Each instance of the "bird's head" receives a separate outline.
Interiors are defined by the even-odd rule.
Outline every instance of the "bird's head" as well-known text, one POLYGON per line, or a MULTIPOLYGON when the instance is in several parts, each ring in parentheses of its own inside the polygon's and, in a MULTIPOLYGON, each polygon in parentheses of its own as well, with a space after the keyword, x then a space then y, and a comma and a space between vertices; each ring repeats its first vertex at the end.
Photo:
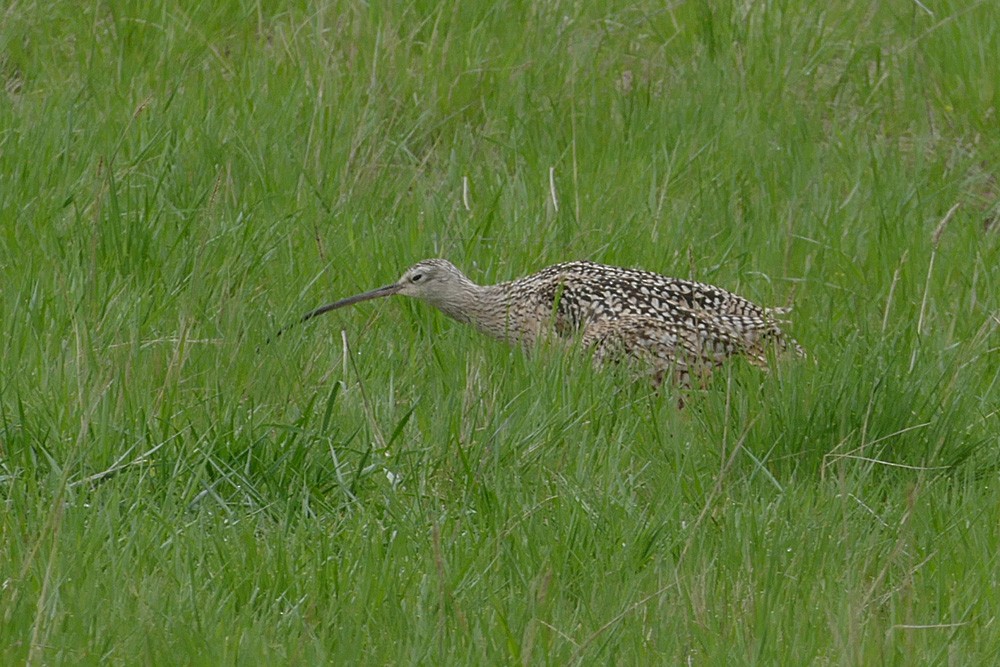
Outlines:
POLYGON ((428 259, 413 265, 394 283, 333 302, 308 313, 298 321, 303 322, 321 314, 365 301, 396 294, 413 297, 428 302, 451 316, 461 318, 461 309, 469 293, 475 286, 463 273, 447 260, 439 259, 428 259))
POLYGON ((396 293, 420 299, 437 306, 452 300, 460 295, 470 283, 463 273, 447 260, 439 259, 428 259, 417 263, 405 271, 398 281, 392 286, 396 293))

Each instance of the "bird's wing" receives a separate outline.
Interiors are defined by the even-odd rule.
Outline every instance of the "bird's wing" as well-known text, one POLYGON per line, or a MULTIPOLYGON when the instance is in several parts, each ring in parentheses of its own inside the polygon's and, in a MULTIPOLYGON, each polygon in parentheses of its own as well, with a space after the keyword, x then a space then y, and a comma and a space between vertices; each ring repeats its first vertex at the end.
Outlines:
POLYGON ((656 369, 707 370, 722 363, 726 358, 738 354, 744 355, 754 364, 766 367, 767 363, 762 343, 768 328, 763 324, 755 328, 748 322, 732 322, 733 318, 713 317, 703 312, 678 307, 674 317, 667 319, 638 315, 629 315, 614 319, 601 320, 588 325, 583 332, 582 344, 592 349, 597 364, 629 358, 651 365, 656 369))

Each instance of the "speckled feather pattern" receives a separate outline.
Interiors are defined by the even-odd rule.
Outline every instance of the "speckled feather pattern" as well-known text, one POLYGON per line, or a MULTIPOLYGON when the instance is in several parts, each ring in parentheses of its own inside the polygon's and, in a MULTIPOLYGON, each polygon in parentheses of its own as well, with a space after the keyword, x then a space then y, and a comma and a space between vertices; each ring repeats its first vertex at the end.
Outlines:
POLYGON ((639 358, 658 367, 671 364, 685 366, 696 363, 716 365, 733 354, 744 354, 755 364, 766 366, 766 343, 771 342, 780 350, 791 347, 801 354, 801 348, 783 334, 772 311, 730 292, 712 285, 670 277, 647 271, 610 266, 584 261, 576 261, 551 266, 521 279, 493 286, 503 297, 504 307, 496 310, 507 313, 502 326, 502 338, 521 338, 531 345, 539 334, 550 329, 560 336, 569 337, 582 334, 582 345, 593 348, 598 362, 626 356, 639 358))
POLYGON ((626 320, 656 327, 657 323, 676 324, 686 329, 703 330, 710 336, 713 325, 741 335, 758 339, 763 335, 777 333, 767 310, 740 296, 711 285, 669 277, 651 272, 579 261, 554 265, 521 279, 504 284, 505 290, 513 297, 512 310, 516 312, 519 304, 527 305, 529 311, 539 307, 547 313, 556 313, 556 330, 571 332, 599 322, 626 320))
MULTIPOLYGON (((729 357, 742 354, 755 364, 766 367, 767 347, 803 354, 802 348, 779 328, 778 309, 767 309, 722 288, 645 271, 579 261, 556 264, 520 279, 489 286, 476 285, 446 259, 431 259, 414 264, 395 284, 370 294, 381 296, 386 290, 424 300, 458 321, 469 323, 491 336, 528 346, 553 338, 578 340, 592 351, 595 364, 631 359, 649 366, 659 379, 667 372, 675 373, 685 385, 693 374, 704 375, 729 357)), ((343 302, 356 303, 357 296, 343 302)), ((321 310, 339 307, 339 302, 321 310)))

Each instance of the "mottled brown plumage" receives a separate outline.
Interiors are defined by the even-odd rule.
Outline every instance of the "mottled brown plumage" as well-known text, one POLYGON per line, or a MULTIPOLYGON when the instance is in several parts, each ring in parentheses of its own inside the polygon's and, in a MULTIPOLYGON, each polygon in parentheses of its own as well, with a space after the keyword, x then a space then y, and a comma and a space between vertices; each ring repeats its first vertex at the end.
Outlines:
POLYGON ((302 322, 326 312, 378 297, 400 294, 426 301, 457 321, 471 324, 488 335, 529 347, 550 339, 578 339, 599 365, 628 358, 648 367, 660 381, 667 372, 676 374, 682 383, 689 384, 692 373, 702 377, 730 356, 743 355, 756 365, 765 366, 768 345, 802 354, 802 349, 779 329, 778 309, 768 309, 718 287, 644 271, 578 261, 557 264, 520 279, 488 286, 476 285, 446 259, 431 259, 418 262, 395 283, 329 304, 304 315, 302 322))

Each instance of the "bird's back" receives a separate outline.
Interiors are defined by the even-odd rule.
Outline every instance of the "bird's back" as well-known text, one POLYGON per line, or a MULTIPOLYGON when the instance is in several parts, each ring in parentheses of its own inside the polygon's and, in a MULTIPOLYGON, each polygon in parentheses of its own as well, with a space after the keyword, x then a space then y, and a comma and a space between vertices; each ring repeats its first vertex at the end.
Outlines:
POLYGON ((652 331, 660 328, 664 331, 681 329, 701 336, 708 348, 724 340, 728 349, 734 340, 740 340, 745 352, 771 339, 782 349, 788 344, 799 350, 798 345, 784 337, 771 311, 727 290, 712 285, 666 276, 648 271, 609 266, 586 261, 574 261, 554 265, 505 286, 512 297, 511 316, 537 322, 546 318, 554 325, 557 333, 566 336, 596 327, 602 331, 615 331, 615 322, 621 322, 623 327, 634 327, 641 322, 643 327, 652 331))

